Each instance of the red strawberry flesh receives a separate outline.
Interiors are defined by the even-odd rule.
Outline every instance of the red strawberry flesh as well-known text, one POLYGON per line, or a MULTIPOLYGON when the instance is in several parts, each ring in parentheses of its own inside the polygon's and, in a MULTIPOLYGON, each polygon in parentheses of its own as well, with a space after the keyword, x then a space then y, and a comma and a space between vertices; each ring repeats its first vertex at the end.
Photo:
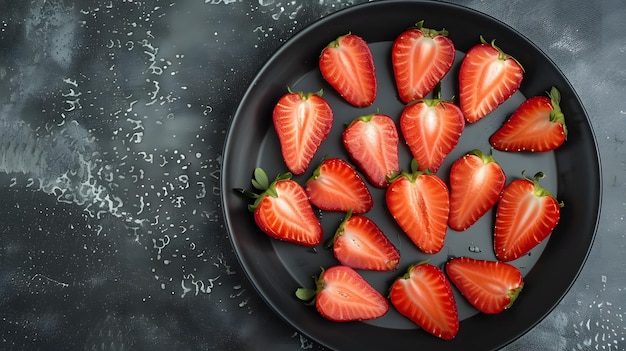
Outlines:
POLYGON ((404 172, 394 179, 386 191, 386 199, 387 207, 393 218, 416 246, 425 253, 432 254, 439 252, 443 247, 447 229, 449 210, 449 193, 446 185, 437 175, 421 172, 408 173, 404 172))
POLYGON ((391 287, 389 295, 392 305, 403 315, 411 320, 427 332, 444 340, 451 340, 457 335, 459 328, 458 312, 450 284, 439 268, 428 263, 420 263, 410 267, 405 275, 395 280, 391 287))
POLYGON ((259 228, 270 237, 310 247, 320 244, 323 238, 323 229, 308 200, 305 190, 296 182, 290 178, 291 174, 278 175, 274 181, 270 184, 264 171, 257 167, 255 171, 255 177, 252 182, 256 188, 263 191, 261 194, 252 194, 239 189, 241 191, 256 198, 254 204, 248 206, 249 210, 254 212, 254 219, 259 228))
POLYGON ((323 210, 348 212, 350 209, 354 214, 359 214, 367 212, 373 207, 373 200, 370 192, 365 183, 353 167, 343 160, 338 158, 330 158, 323 161, 319 167, 315 170, 313 175, 307 182, 305 186, 306 191, 312 204, 323 210))
POLYGON ((466 257, 458 257, 450 260, 445 267, 446 272, 451 281, 468 301, 481 312, 488 314, 495 314, 500 313, 511 306, 517 298, 523 287, 523 278, 521 273, 518 268, 504 262, 473 259, 466 257))
POLYGON ((376 187, 383 188, 388 185, 387 177, 392 175, 399 170, 399 161, 398 148, 399 138, 396 126, 392 118, 387 115, 381 114, 372 114, 355 118, 343 132, 343 143, 351 158, 356 164, 358 168, 362 171, 369 182, 376 187))
POLYGON ((338 38, 332 42, 322 51, 319 61, 319 68, 324 79, 349 103, 357 107, 363 107, 371 105, 375 101, 377 90, 377 84, 373 59, 372 54, 367 43, 363 38, 353 34, 347 34, 338 38))
POLYGON ((396 247, 389 240, 375 222, 366 217, 357 215, 352 217, 348 214, 337 230, 334 239, 333 248, 333 252, 336 258, 344 265, 357 269, 384 271, 392 270, 398 267, 400 258, 400 254, 396 247))
POLYGON ((465 121, 461 111, 455 104, 437 99, 426 99, 407 106, 403 111, 400 118, 400 127, 405 140, 413 156, 417 161, 419 170, 429 169, 435 173, 442 164, 445 158, 457 145, 465 126, 465 121))
POLYGON ((438 31, 422 27, 423 21, 417 23, 415 27, 402 32, 394 41, 392 48, 392 66, 400 100, 405 103, 424 98, 449 71, 454 61, 455 55, 455 49, 453 43, 447 36, 447 30, 438 31))
POLYGON ((450 174, 450 206, 449 225, 453 230, 462 231, 467 229, 490 210, 492 209, 499 199, 506 182, 506 176, 500 165, 496 162, 492 155, 486 155, 479 150, 474 150, 454 162, 451 167, 450 174))
POLYGON ((490 143, 495 149, 505 151, 516 152, 520 151, 543 152, 554 150, 563 144, 567 137, 567 130, 564 115, 560 108, 560 93, 554 86, 547 96, 534 96, 523 102, 513 114, 490 138, 490 143))
POLYGON ((544 188, 539 186, 537 174, 533 180, 527 179, 517 179, 512 181, 503 191, 501 199, 497 206, 494 233, 494 250, 497 258, 502 261, 512 261, 524 255, 548 237, 559 221, 561 204, 544 188))
POLYGON ((331 107, 320 95, 315 93, 289 92, 280 98, 273 110, 273 124, 278 136, 284 161, 291 172, 297 175, 305 172, 322 142, 327 138, 333 123, 333 113, 331 107))
POLYGON ((315 306, 320 314, 331 321, 340 322, 367 320, 378 318, 386 314, 389 308, 389 302, 352 268, 345 266, 333 266, 323 271, 316 281, 316 290, 301 288, 296 291, 296 295, 304 301, 315 298, 315 306))
POLYGON ((523 78, 523 68, 515 59, 498 48, 493 41, 489 45, 481 36, 482 43, 476 45, 469 50, 463 60, 459 72, 460 106, 466 119, 469 123, 477 122, 499 106, 519 89, 523 78))

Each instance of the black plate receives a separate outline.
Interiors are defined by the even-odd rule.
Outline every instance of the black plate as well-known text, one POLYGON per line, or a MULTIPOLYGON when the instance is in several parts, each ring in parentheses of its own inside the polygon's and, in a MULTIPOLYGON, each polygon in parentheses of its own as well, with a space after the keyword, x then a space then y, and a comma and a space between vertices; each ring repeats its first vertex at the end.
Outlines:
MULTIPOLYGON (((233 246, 242 266, 252 283, 271 308, 286 321, 306 335, 327 347, 337 350, 399 348, 490 350, 502 347, 525 333, 548 314, 568 291, 583 265, 593 241, 598 220, 601 194, 599 160, 593 133, 584 109, 568 81, 550 59, 528 40, 504 24, 488 16, 460 6, 437 2, 403 1, 384 1, 354 6, 319 20, 290 39, 264 66, 247 91, 234 117, 225 145, 222 174, 222 194, 224 214, 233 246), (494 152, 495 157, 502 165, 509 180, 520 177, 523 170, 529 175, 542 170, 549 176, 542 183, 565 203, 560 223, 548 240, 525 256, 511 263, 522 269, 526 284, 522 294, 514 306, 500 315, 489 316, 478 313, 455 291, 461 320, 460 332, 453 341, 443 341, 425 333, 392 309, 383 318, 365 322, 335 323, 325 320, 311 306, 306 306, 293 295, 299 286, 313 287, 313 276, 319 273, 319 267, 337 264, 331 253, 320 246, 312 250, 270 239, 257 228, 246 206, 249 202, 231 189, 249 186, 254 167, 263 167, 271 178, 288 170, 281 157, 278 140, 271 122, 273 105, 290 87, 295 91, 317 91, 322 88, 335 113, 335 123, 330 135, 320 148, 307 173, 296 178, 302 185, 325 154, 347 159, 340 137, 345 123, 358 116, 379 111, 390 115, 397 121, 403 106, 396 96, 390 61, 391 42, 401 32, 423 18, 427 28, 446 28, 457 49, 456 64, 443 81, 443 98, 458 96, 456 81, 459 63, 466 51, 478 42, 481 34, 488 40, 496 39, 496 44, 520 61, 526 72, 520 91, 494 112, 479 122, 467 126, 457 147, 448 157, 438 173, 445 181, 451 162, 476 147, 489 151, 488 137, 525 98, 543 94, 554 85, 562 92, 562 106, 569 130, 568 140, 558 151, 540 154, 494 152), (358 109, 348 105, 322 80, 317 67, 317 59, 323 47, 338 36, 350 32, 361 36, 370 44, 375 60, 380 90, 372 107, 358 109)), ((460 233, 449 230, 444 249, 437 255, 422 254, 406 237, 384 209, 384 190, 371 188, 377 206, 367 215, 377 223, 400 250, 402 256, 399 270, 392 272, 360 272, 372 285, 385 295, 392 281, 410 265, 426 258, 440 266, 451 256, 466 256, 495 260, 492 245, 493 212, 489 213, 466 232, 460 233)), ((343 214, 319 212, 326 238, 333 234, 343 214)), ((405 145, 400 146, 401 168, 409 168, 410 155, 405 145)))

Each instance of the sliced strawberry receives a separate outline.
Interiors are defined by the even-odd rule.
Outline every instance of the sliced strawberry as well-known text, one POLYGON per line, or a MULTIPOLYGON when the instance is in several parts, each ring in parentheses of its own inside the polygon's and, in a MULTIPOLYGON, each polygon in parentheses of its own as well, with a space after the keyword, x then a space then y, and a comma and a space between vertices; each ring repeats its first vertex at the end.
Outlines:
POLYGON ((400 128, 406 142, 413 156, 417 161, 419 170, 429 169, 434 172, 438 170, 445 158, 457 145, 465 126, 465 119, 459 107, 452 103, 438 99, 423 99, 405 107, 400 118, 400 128))
POLYGON ((400 253, 374 221, 366 217, 358 215, 352 215, 349 211, 345 218, 338 228, 331 243, 334 255, 341 264, 357 269, 384 271, 393 270, 399 265, 400 253))
POLYGON ((497 258, 502 261, 512 261, 527 253, 545 239, 557 225, 560 218, 560 208, 564 205, 558 202, 551 193, 540 185, 538 179, 544 177, 542 172, 536 174, 532 180, 527 178, 513 180, 503 191, 502 196, 497 206, 494 233, 494 250, 497 258))
POLYGON ((363 107, 371 105, 375 101, 377 90, 377 83, 373 58, 368 44, 359 36, 352 34, 348 34, 339 37, 322 50, 319 60, 319 67, 323 78, 348 102, 357 107, 363 107))
POLYGON ((492 154, 486 155, 479 150, 474 150, 455 161, 452 165, 450 171, 450 206, 449 225, 453 230, 464 231, 472 225, 495 205, 499 199, 506 182, 506 176, 500 165, 496 162, 492 154))
POLYGON ((495 314, 500 313, 511 306, 517 298, 523 287, 523 278, 519 269, 505 262, 482 260, 465 257, 457 257, 448 261, 445 267, 446 272, 450 280, 459 290, 464 297, 475 307, 480 311, 487 314, 495 314))
POLYGON ((396 126, 392 118, 387 115, 381 114, 372 114, 364 116, 358 117, 353 120, 343 132, 343 143, 351 158, 356 164, 358 168, 362 171, 369 182, 376 187, 383 188, 388 185, 387 178, 399 170, 399 162, 398 147, 399 139, 396 126))
POLYGON ((305 172, 319 147, 329 134, 333 121, 333 113, 331 107, 321 96, 321 92, 313 93, 294 92, 290 91, 279 99, 273 110, 273 124, 279 139, 283 158, 287 166, 292 173, 297 175, 305 172))
POLYGON ((419 263, 410 267, 405 275, 396 279, 392 284, 389 295, 392 305, 403 315, 410 319, 428 333, 445 340, 451 340, 457 335, 459 328, 459 319, 455 301, 450 284, 441 270, 435 266, 428 263, 419 263))
POLYGON ((522 66, 511 56, 505 53, 495 45, 495 40, 488 44, 481 35, 481 43, 474 46, 468 51, 461 64, 459 74, 460 106, 467 121, 473 123, 481 119, 494 110, 518 90, 522 81, 524 72, 522 66))
POLYGON ((395 220, 403 230, 416 245, 420 249, 425 253, 432 254, 439 252, 443 247, 446 234, 449 211, 449 193, 445 182, 429 171, 417 171, 416 161, 412 161, 412 174, 404 171, 391 180, 390 184, 386 191, 386 201, 388 209, 395 220))
POLYGON ((279 174, 271 184, 266 174, 261 168, 256 168, 252 182, 255 188, 261 191, 260 195, 241 189, 234 189, 256 199, 254 203, 248 206, 249 210, 254 212, 254 219, 259 228, 269 236, 273 238, 309 247, 315 246, 321 243, 323 236, 323 229, 309 202, 305 191, 298 183, 291 179, 291 173, 279 174))
POLYGON ((523 102, 511 116, 490 138, 490 143, 495 149, 503 151, 525 151, 542 152, 554 150, 563 144, 567 136, 567 130, 564 115, 560 108, 560 92, 553 86, 551 90, 546 96, 534 96, 523 102))
POLYGON ((316 289, 300 288, 296 290, 296 296, 303 301, 309 301, 314 299, 315 306, 320 314, 331 321, 340 322, 367 320, 378 318, 386 314, 389 308, 389 302, 353 269, 346 266, 333 266, 321 272, 320 276, 316 280, 316 289))
POLYGON ((365 183, 353 167, 344 160, 337 158, 330 158, 324 160, 305 184, 305 189, 311 203, 320 209, 328 211, 336 211, 347 212, 350 210, 356 214, 361 214, 369 211, 373 206, 373 200, 370 191, 365 183))
POLYGON ((424 21, 419 21, 415 26, 401 33, 394 41, 392 48, 392 65, 397 88, 401 102, 407 103, 423 98, 434 89, 451 68, 455 57, 455 50, 453 42, 447 36, 448 32, 444 29, 439 31, 422 27, 424 21))

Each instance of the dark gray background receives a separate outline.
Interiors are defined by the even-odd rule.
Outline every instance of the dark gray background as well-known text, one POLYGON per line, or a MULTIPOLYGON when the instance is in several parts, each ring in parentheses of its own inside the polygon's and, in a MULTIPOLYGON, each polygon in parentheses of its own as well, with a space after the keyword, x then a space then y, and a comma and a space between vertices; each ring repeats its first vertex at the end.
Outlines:
MULTIPOLYGON (((29 349, 52 350, 83 349, 106 350, 153 349, 281 350, 320 349, 317 345, 285 324, 267 308, 246 279, 232 251, 221 216, 219 183, 222 151, 226 130, 244 91, 264 62, 289 38, 316 19, 362 1, 201 0, 161 1, 0 1, 0 211, 4 214, 0 219, 0 349, 29 349)), ((529 38, 557 64, 577 91, 591 119, 601 155, 604 189, 602 218, 589 259, 575 285, 560 304, 543 322, 504 350, 626 350, 624 217, 626 206, 624 150, 626 103, 625 3, 621 1, 520 1, 452 1, 496 17, 529 38)))

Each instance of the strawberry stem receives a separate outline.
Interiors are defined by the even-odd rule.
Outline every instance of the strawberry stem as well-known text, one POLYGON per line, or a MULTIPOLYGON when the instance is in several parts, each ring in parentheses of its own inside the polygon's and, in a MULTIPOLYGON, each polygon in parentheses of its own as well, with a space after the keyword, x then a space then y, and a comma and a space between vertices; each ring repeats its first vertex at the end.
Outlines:
POLYGON ((526 72, 524 68, 518 60, 512 56, 506 53, 501 49, 497 46, 496 47, 495 43, 496 40, 494 38, 491 42, 487 42, 481 34, 480 37, 481 43, 492 46, 492 47, 498 51, 498 59, 504 61, 510 59, 514 60, 520 67, 521 68, 523 72, 526 72))
POLYGON ((307 305, 312 305, 311 301, 313 300, 313 303, 317 292, 315 289, 301 287, 296 290, 295 295, 301 300, 307 302, 307 305))
POLYGON ((320 267, 322 272, 318 276, 314 276, 315 283, 316 285, 315 289, 301 287, 296 290, 295 295, 301 300, 306 302, 306 305, 310 306, 315 304, 315 299, 318 293, 323 290, 324 286, 324 281, 322 278, 325 270, 324 267, 320 267))
MULTIPOLYGON (((548 196, 556 199, 556 197, 548 190, 539 184, 539 180, 545 178, 545 173, 540 171, 535 174, 531 180, 525 175, 525 171, 522 171, 522 176, 527 180, 533 182, 533 192, 534 196, 539 197, 548 196)), ((563 207, 564 203, 562 201, 559 203, 559 207, 563 207)))
POLYGON ((366 122, 364 123, 370 122, 373 117, 376 113, 370 113, 372 114, 363 115, 355 118, 351 121, 346 123, 346 128, 351 126, 353 124, 359 122, 366 122))
POLYGON ((494 157, 493 156, 493 148, 490 148, 490 150, 489 154, 484 154, 481 150, 477 149, 475 149, 469 152, 468 155, 473 155, 479 157, 485 165, 486 164, 494 162, 496 162, 494 157))
POLYGON ((269 185, 269 181, 268 177, 266 173, 262 168, 258 167, 254 169, 254 176, 251 181, 253 186, 257 189, 262 191, 268 189, 269 185))
POLYGON ((238 192, 247 197, 254 198, 258 197, 258 194, 255 193, 241 188, 234 188, 233 190, 237 191, 238 192))
POLYGON ((293 175, 289 172, 277 175, 274 181, 270 185, 269 179, 265 171, 262 168, 258 167, 254 169, 254 175, 251 181, 253 187, 262 193, 257 193, 239 188, 232 189, 250 198, 255 199, 255 203, 248 205, 249 211, 253 212, 258 206, 261 200, 266 196, 278 197, 278 193, 276 191, 275 183, 282 180, 290 180, 293 175))
POLYGON ((428 258, 413 264, 409 266, 409 267, 405 273, 402 277, 404 279, 409 279, 410 277, 410 275, 414 268, 421 265, 426 264, 430 262, 430 258, 429 260, 428 258))
POLYGON ((414 158, 413 158, 410 163, 411 173, 416 173, 418 170, 418 161, 414 158))
POLYGON ((421 102, 425 104, 430 107, 433 107, 441 103, 446 102, 450 102, 454 99, 446 100, 442 98, 442 85, 441 81, 439 81, 433 90, 433 98, 431 99, 424 98, 416 100, 409 102, 410 105, 415 104, 421 102))
POLYGON ((437 30, 423 27, 424 21, 423 19, 415 24, 415 28, 423 33, 424 36, 432 38, 436 37, 438 35, 448 36, 448 31, 444 28, 440 30, 437 30))
POLYGON ((559 91, 556 87, 552 87, 550 92, 546 92, 551 101, 552 109, 550 113, 550 121, 553 122, 562 124, 565 137, 566 140, 568 132, 565 122, 565 117, 560 107, 561 96, 559 91))
POLYGON ((507 309, 511 307, 514 303, 522 290, 524 285, 524 283, 520 283, 522 284, 518 287, 514 289, 510 289, 507 294, 510 300, 508 304, 505 307, 505 309, 507 309))
POLYGON ((328 239, 324 246, 327 249, 331 249, 333 246, 336 239, 340 236, 344 234, 344 231, 345 225, 349 218, 351 218, 352 214, 352 208, 350 208, 336 230, 334 235, 328 239))
POLYGON ((340 45, 340 41, 345 37, 352 34, 351 32, 346 33, 348 34, 342 35, 338 37, 327 45, 327 47, 332 48, 338 48, 340 45))
POLYGON ((327 154, 323 156, 319 164, 315 169, 309 179, 307 179, 306 183, 308 183, 315 180, 319 178, 321 174, 321 167, 325 161, 326 161, 331 157, 327 154))
POLYGON ((304 101, 309 99, 311 96, 316 95, 320 97, 322 97, 323 93, 323 89, 318 90, 320 91, 314 92, 308 92, 298 91, 294 92, 291 88, 292 87, 287 86, 288 93, 292 94, 296 94, 299 95, 300 99, 304 101))
POLYGON ((421 175, 429 175, 434 173, 430 169, 426 169, 421 171, 418 170, 418 161, 414 158, 412 158, 410 166, 410 171, 402 170, 399 172, 394 172, 393 174, 386 177, 388 182, 392 182, 401 177, 406 177, 409 181, 413 182, 421 175))

